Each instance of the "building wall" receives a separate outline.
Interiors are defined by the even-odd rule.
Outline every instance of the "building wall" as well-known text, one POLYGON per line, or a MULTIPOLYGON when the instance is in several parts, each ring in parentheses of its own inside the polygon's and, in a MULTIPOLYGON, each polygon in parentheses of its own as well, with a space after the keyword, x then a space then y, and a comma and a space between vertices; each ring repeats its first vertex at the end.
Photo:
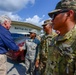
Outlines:
POLYGON ((36 29, 39 35, 41 32, 41 27, 39 30, 39 27, 33 25, 33 28, 31 23, 29 26, 29 22, 27 26, 26 24, 28 23, 24 23, 20 22, 21 23, 17 22, 13 22, 15 23, 12 23, 12 25, 10 29, 10 32, 13 33, 25 34, 29 34, 29 31, 32 29, 36 29), (38 28, 38 29, 37 30, 37 28, 38 28))

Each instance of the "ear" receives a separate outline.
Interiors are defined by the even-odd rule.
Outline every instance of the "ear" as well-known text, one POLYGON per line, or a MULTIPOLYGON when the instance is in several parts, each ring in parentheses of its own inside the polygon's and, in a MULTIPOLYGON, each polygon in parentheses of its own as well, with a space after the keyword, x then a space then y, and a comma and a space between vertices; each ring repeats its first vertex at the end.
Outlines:
POLYGON ((7 22, 8 21, 4 21, 4 25, 6 26, 7 22))
POLYGON ((69 10, 67 14, 68 17, 72 17, 74 15, 74 11, 73 10, 69 10))

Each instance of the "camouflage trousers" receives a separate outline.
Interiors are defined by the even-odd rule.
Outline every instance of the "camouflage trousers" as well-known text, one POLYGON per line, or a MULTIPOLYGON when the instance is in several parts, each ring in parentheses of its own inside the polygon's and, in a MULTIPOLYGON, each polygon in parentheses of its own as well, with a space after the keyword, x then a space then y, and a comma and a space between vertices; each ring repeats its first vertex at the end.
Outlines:
POLYGON ((47 75, 45 73, 45 69, 41 69, 40 71, 40 75, 47 75))
POLYGON ((25 58, 25 64, 26 74, 25 72, 26 75, 30 74, 31 70, 34 70, 34 61, 30 60, 27 58, 25 58))
POLYGON ((7 61, 7 58, 5 54, 0 54, 0 75, 6 75, 7 73, 6 65, 7 61))
POLYGON ((39 66, 40 75, 47 75, 45 74, 46 64, 41 62, 39 66))

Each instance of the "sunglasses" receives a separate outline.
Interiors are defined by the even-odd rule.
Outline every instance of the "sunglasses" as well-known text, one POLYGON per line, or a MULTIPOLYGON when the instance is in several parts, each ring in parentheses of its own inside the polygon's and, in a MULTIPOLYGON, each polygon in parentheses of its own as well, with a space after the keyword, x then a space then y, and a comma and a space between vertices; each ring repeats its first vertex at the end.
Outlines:
POLYGON ((54 14, 53 14, 51 18, 54 20, 56 16, 60 14, 60 13, 64 13, 70 11, 66 9, 64 10, 59 11, 54 14))

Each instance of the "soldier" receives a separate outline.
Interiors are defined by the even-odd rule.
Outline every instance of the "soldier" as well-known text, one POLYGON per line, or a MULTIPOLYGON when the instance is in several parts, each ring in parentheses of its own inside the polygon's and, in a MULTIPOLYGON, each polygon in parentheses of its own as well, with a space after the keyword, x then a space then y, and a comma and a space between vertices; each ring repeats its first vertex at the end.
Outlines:
POLYGON ((40 73, 39 75, 45 75, 45 71, 47 58, 48 48, 49 50, 49 45, 51 41, 53 36, 52 33, 52 24, 51 20, 47 20, 43 22, 45 23, 42 25, 43 29, 46 34, 42 36, 40 45, 38 54, 36 60, 36 67, 39 67, 40 73))
POLYGON ((53 24, 53 28, 56 30, 60 31, 60 34, 54 38, 53 39, 51 43, 50 44, 50 48, 49 50, 47 62, 46 75, 76 75, 76 0, 61 0, 57 5, 55 10, 47 14, 52 18, 53 24))
POLYGON ((30 38, 28 39, 26 39, 25 48, 26 46, 27 53, 26 51, 25 61, 26 75, 33 75, 34 69, 35 58, 36 58, 38 50, 38 46, 40 43, 40 41, 36 38, 37 32, 38 31, 34 29, 29 32, 30 34, 30 38))

